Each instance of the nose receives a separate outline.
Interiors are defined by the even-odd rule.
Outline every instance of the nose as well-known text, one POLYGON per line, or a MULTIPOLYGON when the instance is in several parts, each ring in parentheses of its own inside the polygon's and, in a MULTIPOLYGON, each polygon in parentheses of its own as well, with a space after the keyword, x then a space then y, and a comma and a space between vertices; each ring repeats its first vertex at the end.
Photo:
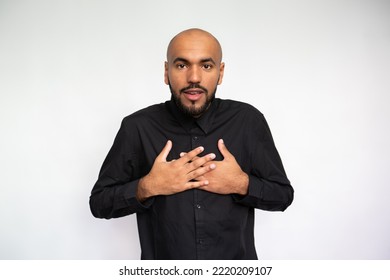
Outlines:
POLYGON ((201 81, 201 68, 200 70, 197 66, 193 66, 189 68, 188 75, 187 77, 188 83, 193 84, 199 84, 201 81))

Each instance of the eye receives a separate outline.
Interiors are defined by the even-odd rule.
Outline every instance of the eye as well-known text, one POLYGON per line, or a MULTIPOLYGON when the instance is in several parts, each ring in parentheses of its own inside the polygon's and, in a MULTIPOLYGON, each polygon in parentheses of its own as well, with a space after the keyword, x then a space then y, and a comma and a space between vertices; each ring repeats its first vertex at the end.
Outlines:
POLYGON ((211 70, 213 66, 210 64, 204 64, 202 67, 206 70, 211 70))
POLYGON ((186 65, 182 63, 178 63, 180 64, 176 64, 176 66, 178 69, 182 69, 186 68, 186 65))

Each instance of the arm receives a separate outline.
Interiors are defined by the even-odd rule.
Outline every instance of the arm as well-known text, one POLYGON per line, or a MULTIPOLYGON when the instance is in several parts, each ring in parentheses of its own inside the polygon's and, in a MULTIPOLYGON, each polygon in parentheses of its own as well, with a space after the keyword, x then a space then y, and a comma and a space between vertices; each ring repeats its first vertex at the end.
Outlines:
POLYGON ((136 194, 139 178, 143 175, 144 171, 140 163, 140 154, 141 146, 134 134, 137 134, 137 130, 131 133, 127 132, 126 122, 124 120, 111 148, 102 165, 97 181, 92 190, 89 202, 92 215, 98 218, 107 218, 105 219, 120 217, 146 210, 153 200, 148 203, 142 204, 136 199, 136 194))
POLYGON ((141 146, 138 142, 140 137, 131 137, 122 124, 122 126, 106 159, 103 164, 99 177, 92 191, 90 198, 90 206, 92 214, 96 217, 101 218, 112 218, 119 217, 147 210, 153 202, 153 197, 160 195, 170 195, 193 188, 201 187, 208 184, 207 180, 192 181, 195 178, 201 176, 215 168, 215 165, 211 164, 206 166, 202 166, 215 158, 215 154, 209 154, 202 157, 197 157, 203 151, 203 147, 199 147, 191 151, 185 156, 179 159, 168 162, 167 157, 172 147, 172 142, 168 140, 165 146, 155 160, 152 167, 146 167, 139 163, 142 155, 141 146), (144 171, 150 169, 149 173, 144 171))
POLYGON ((249 178, 248 193, 244 196, 234 195, 236 201, 247 206, 270 211, 283 211, 292 203, 294 195, 294 191, 286 174, 280 157, 275 145, 268 124, 262 115, 262 120, 257 122, 257 127, 255 127, 257 134, 256 146, 251 155, 251 169, 248 173, 249 178))
POLYGON ((224 158, 222 161, 213 161, 212 163, 216 165, 215 170, 197 179, 202 180, 207 179, 210 183, 200 188, 204 190, 220 194, 231 194, 236 202, 251 207, 271 211, 283 211, 292 203, 293 197, 293 190, 287 177, 280 158, 275 146, 268 125, 262 116, 262 122, 257 122, 258 127, 252 127, 252 131, 256 129, 257 138, 254 150, 251 154, 250 163, 250 169, 244 172, 235 158, 229 151, 221 139, 219 140, 218 147, 224 158))

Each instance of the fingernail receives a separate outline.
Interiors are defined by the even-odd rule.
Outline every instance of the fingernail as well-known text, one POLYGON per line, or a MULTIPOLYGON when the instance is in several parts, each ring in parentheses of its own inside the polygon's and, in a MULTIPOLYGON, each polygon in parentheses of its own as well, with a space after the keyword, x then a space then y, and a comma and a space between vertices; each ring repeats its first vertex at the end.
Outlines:
POLYGON ((198 148, 200 149, 199 150, 202 152, 204 149, 202 146, 198 148))
POLYGON ((216 167, 216 165, 215 164, 211 164, 210 167, 210 169, 215 169, 216 167))
POLYGON ((223 144, 224 142, 224 140, 222 139, 220 139, 220 143, 223 144))
POLYGON ((215 159, 216 157, 216 155, 212 153, 212 155, 211 153, 209 157, 211 158, 209 159, 215 159))

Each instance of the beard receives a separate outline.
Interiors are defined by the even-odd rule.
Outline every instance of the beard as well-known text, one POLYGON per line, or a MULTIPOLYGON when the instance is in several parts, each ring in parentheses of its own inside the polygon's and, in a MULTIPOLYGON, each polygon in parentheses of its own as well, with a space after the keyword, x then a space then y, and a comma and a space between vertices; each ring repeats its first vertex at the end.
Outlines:
POLYGON ((180 90, 179 94, 176 94, 173 89, 170 82, 168 84, 170 89, 172 98, 182 113, 183 113, 187 116, 191 117, 196 118, 200 117, 204 112, 206 112, 212 102, 214 101, 216 92, 217 90, 217 85, 214 90, 210 95, 207 89, 203 87, 198 84, 192 84, 189 86, 180 90), (205 95, 206 95, 206 102, 199 107, 196 107, 195 104, 188 106, 184 105, 180 98, 180 97, 182 93, 183 92, 188 89, 195 89, 193 88, 198 88, 203 90, 205 95))

